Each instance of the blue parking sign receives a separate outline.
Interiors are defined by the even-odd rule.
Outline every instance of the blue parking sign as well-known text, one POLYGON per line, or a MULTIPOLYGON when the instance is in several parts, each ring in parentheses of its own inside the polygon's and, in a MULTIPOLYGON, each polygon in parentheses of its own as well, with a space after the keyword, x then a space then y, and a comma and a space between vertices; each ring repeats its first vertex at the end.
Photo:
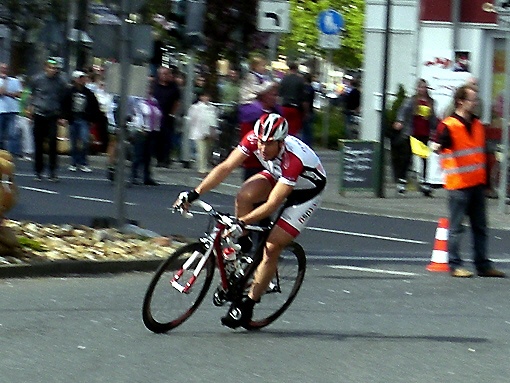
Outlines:
POLYGON ((320 12, 317 22, 319 30, 323 33, 327 35, 331 35, 338 34, 344 26, 344 22, 343 18, 339 12, 331 9, 320 12))

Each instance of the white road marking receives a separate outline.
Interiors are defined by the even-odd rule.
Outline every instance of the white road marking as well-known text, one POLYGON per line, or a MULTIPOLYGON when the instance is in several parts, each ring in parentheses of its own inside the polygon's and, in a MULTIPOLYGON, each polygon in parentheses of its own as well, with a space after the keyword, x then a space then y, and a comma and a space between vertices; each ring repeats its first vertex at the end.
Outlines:
POLYGON ((359 271, 373 273, 388 274, 392 275, 411 276, 416 276, 421 275, 416 273, 399 271, 389 270, 378 269, 359 267, 353 266, 331 265, 327 267, 348 270, 359 271))
POLYGON ((355 236, 359 237, 379 239, 397 242, 401 242, 419 244, 427 244, 430 242, 409 239, 392 237, 361 233, 338 230, 327 229, 315 227, 308 227, 305 229, 311 230, 329 233, 347 235, 355 236))
POLYGON ((18 188, 33 191, 35 191, 48 194, 59 194, 59 192, 52 191, 50 190, 37 188, 24 186, 18 186, 18 188))
MULTIPOLYGON (((104 199, 89 197, 74 195, 70 195, 69 197, 71 198, 85 200, 96 202, 110 203, 114 203, 114 201, 106 199, 104 199)), ((138 205, 135 203, 125 202, 126 205, 134 206, 138 205)))
POLYGON ((422 263, 424 264, 430 262, 430 257, 425 258, 421 257, 389 257, 359 256, 354 256, 332 255, 306 255, 307 259, 321 261, 328 260, 335 261, 358 261, 381 262, 411 262, 422 263))

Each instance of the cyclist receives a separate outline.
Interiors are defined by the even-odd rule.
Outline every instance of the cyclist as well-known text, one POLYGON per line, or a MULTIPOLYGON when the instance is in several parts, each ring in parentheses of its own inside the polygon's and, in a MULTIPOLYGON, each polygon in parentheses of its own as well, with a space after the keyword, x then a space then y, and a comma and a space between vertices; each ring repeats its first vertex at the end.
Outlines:
POLYGON ((243 248, 247 238, 242 228, 247 224, 253 224, 273 214, 283 205, 284 209, 269 235, 264 250, 263 259, 255 272, 254 279, 247 297, 238 302, 233 302, 226 315, 221 320, 222 324, 231 328, 236 328, 250 321, 252 316, 254 307, 266 290, 276 271, 279 256, 283 249, 299 235, 314 212, 319 208, 326 183, 326 174, 320 160, 313 150, 297 138, 288 134, 288 124, 284 117, 274 113, 264 115, 255 123, 254 130, 246 134, 238 145, 223 162, 217 165, 202 181, 195 189, 180 194, 173 206, 187 209, 192 202, 221 183, 232 171, 238 167, 253 153, 259 160, 265 169, 246 180, 241 187, 236 197, 235 208, 237 222, 231 231, 232 235, 239 236, 238 242, 243 248))

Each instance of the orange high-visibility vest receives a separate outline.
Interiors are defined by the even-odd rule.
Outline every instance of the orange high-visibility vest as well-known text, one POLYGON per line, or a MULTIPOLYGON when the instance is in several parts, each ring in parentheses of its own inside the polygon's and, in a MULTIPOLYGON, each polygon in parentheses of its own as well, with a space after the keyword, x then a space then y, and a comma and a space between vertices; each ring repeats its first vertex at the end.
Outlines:
POLYGON ((444 171, 445 179, 445 188, 449 190, 461 189, 486 183, 486 165, 485 142, 485 134, 484 127, 477 118, 472 121, 471 135, 465 126, 457 118, 449 117, 442 121, 448 127, 452 141, 452 147, 448 149, 444 149, 441 154, 441 165, 444 171))

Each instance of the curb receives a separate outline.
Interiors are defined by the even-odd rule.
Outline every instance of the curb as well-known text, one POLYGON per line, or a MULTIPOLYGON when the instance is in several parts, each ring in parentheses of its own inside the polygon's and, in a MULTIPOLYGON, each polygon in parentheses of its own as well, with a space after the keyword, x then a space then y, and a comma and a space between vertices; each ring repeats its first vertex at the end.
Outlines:
POLYGON ((17 265, 10 265, 0 266, 0 278, 50 277, 69 276, 81 276, 101 274, 115 274, 120 273, 154 271, 166 258, 164 259, 126 261, 60 261, 44 263, 17 265))

